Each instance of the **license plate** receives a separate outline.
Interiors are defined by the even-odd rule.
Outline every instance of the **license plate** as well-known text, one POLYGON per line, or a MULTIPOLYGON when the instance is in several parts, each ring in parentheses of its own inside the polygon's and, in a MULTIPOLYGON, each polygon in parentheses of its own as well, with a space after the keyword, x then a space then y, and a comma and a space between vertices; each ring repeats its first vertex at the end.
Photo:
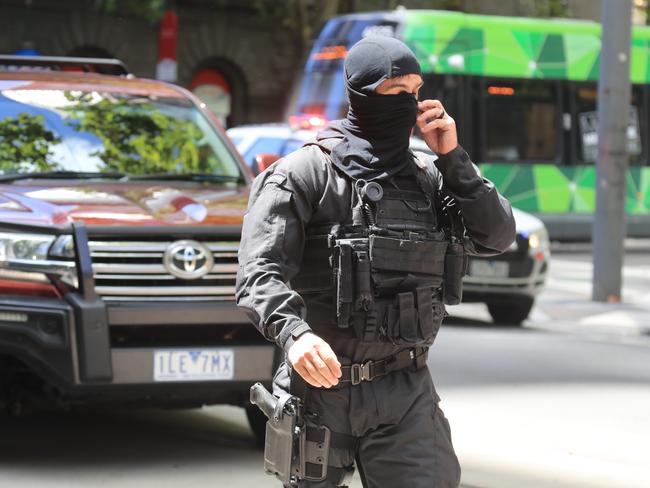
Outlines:
POLYGON ((197 349, 183 350, 176 349, 172 350, 154 350, 154 380, 158 382, 171 381, 196 381, 231 380, 234 376, 234 351, 230 349, 197 349))
POLYGON ((509 263, 501 261, 477 260, 470 261, 470 275, 474 277, 499 278, 504 278, 509 276, 509 263))

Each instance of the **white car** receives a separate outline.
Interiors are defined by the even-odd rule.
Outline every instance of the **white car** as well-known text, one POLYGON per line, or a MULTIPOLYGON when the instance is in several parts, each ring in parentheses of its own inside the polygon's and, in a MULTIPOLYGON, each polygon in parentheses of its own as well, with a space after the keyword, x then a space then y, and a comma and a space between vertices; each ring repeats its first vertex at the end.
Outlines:
MULTIPOLYGON (((516 223, 517 233, 516 240, 505 253, 491 257, 470 257, 467 274, 464 279, 463 302, 485 302, 495 323, 507 325, 519 325, 527 318, 534 304, 535 297, 539 294, 545 284, 550 256, 550 245, 547 231, 542 221, 536 217, 515 208, 513 211, 516 223)), ((227 133, 255 175, 279 158, 301 147, 305 142, 314 138, 316 131, 304 129, 294 129, 288 124, 279 123, 242 126, 228 129, 227 133)), ((411 137, 411 149, 432 153, 421 138, 411 137)))

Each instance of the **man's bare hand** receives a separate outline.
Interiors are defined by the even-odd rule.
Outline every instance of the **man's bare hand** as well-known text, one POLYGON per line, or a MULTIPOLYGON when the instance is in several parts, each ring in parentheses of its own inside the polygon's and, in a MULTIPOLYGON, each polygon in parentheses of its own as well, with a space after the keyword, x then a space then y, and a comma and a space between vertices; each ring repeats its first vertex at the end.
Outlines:
POLYGON ((425 100, 418 103, 418 108, 420 112, 417 118, 417 124, 421 131, 424 139, 431 150, 438 155, 444 155, 456 148, 458 144, 456 126, 453 118, 447 114, 443 106, 439 100, 425 100))
POLYGON ((298 337, 288 352, 288 359, 292 366, 301 376, 306 382, 313 386, 329 388, 337 384, 341 375, 341 366, 335 354, 329 345, 322 339, 310 331, 298 337))

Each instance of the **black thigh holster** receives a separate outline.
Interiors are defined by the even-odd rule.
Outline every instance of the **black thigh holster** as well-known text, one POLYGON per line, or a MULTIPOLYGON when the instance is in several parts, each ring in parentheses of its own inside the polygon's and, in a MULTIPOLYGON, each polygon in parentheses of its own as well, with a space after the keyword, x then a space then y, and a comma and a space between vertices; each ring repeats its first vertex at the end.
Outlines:
POLYGON ((280 398, 274 396, 259 383, 251 386, 250 402, 257 405, 267 417, 264 457, 264 468, 267 473, 275 476, 286 486, 296 486, 301 480, 314 481, 333 480, 338 487, 351 477, 354 468, 341 468, 328 466, 329 452, 332 447, 353 447, 356 440, 353 436, 342 434, 332 434, 329 428, 319 423, 315 415, 306 414, 303 401, 297 396, 287 394, 280 398))

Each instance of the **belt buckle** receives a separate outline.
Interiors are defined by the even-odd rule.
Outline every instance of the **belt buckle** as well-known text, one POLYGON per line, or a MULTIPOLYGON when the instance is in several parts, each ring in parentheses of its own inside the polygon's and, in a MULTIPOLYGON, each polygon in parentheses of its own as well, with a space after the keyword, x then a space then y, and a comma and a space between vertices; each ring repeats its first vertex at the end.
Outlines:
POLYGON ((372 379, 370 370, 372 361, 367 361, 366 363, 360 364, 356 363, 351 365, 351 383, 354 387, 359 384, 363 381, 371 381, 372 379))

